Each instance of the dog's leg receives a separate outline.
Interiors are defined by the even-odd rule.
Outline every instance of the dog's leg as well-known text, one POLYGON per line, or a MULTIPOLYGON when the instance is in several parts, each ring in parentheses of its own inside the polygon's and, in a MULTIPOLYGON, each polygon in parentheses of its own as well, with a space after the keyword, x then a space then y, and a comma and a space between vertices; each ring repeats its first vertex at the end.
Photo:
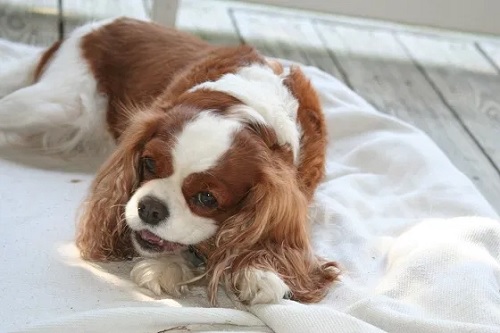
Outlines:
POLYGON ((36 55, 38 53, 40 53, 43 48, 36 46, 18 43, 9 41, 4 39, 0 39, 0 60, 15 59, 24 58, 24 57, 36 55))
POLYGON ((280 277, 274 271, 266 271, 251 267, 249 267, 237 273, 235 286, 239 298, 242 302, 250 305, 268 303, 277 303, 282 299, 290 295, 290 289, 280 277))
POLYGON ((18 90, 0 99, 0 132, 12 137, 10 142, 41 149, 51 153, 72 153, 75 149, 95 152, 106 151, 111 147, 113 141, 106 127, 106 111, 108 101, 106 97, 99 94, 95 87, 95 81, 91 80, 82 85, 79 81, 74 82, 70 79, 61 78, 61 81, 51 80, 43 80, 33 85, 18 90))
POLYGON ((13 68, 9 73, 11 80, 9 85, 1 85, 4 78, 0 77, 0 92, 21 86, 22 87, 0 98, 0 132, 12 138, 10 142, 43 149, 48 152, 56 153, 61 152, 71 152, 77 149, 89 150, 94 152, 108 149, 112 141, 106 126, 106 115, 108 104, 108 98, 98 92, 96 80, 82 61, 72 53, 67 50, 52 62, 38 82, 25 86, 30 79, 29 71, 24 72, 20 67, 18 76, 13 68))
POLYGON ((151 290, 155 295, 160 295, 164 292, 173 296, 179 297, 180 295, 188 290, 187 285, 181 283, 193 279, 194 275, 192 270, 187 261, 179 255, 168 255, 162 257, 151 259, 146 259, 139 262, 135 265, 131 272, 131 278, 138 286, 151 290))
POLYGON ((79 112, 80 107, 75 99, 65 94, 65 92, 57 92, 58 88, 40 82, 36 84, 20 89, 0 99, 0 131, 9 132, 14 132, 21 135, 28 135, 41 133, 48 129, 67 124, 69 119, 74 119, 79 112))
POLYGON ((0 98, 4 97, 9 94, 17 90, 32 84, 34 77, 34 72, 39 61, 43 50, 42 48, 16 43, 0 39, 0 98))
POLYGON ((39 54, 13 60, 1 61, 0 70, 0 99, 14 92, 19 89, 26 87, 33 84, 34 76, 34 72, 39 59, 39 54))

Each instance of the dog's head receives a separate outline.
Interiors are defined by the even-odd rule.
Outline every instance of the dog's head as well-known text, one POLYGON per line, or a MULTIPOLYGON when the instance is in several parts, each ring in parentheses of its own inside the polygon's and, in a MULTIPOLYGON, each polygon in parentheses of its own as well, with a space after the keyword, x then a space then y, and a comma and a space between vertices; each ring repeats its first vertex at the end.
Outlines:
MULTIPOLYGON (((214 289, 224 270, 234 264, 234 270, 246 263, 237 257, 243 253, 260 254, 254 260, 256 265, 262 264, 259 260, 271 260, 274 269, 288 276, 293 271, 307 279, 319 264, 311 253, 308 236, 307 213, 311 189, 315 187, 323 171, 324 125, 318 117, 320 111, 316 95, 312 92, 314 105, 302 104, 316 109, 302 112, 303 123, 308 126, 307 116, 314 129, 303 127, 313 135, 304 141, 307 147, 301 147, 297 110, 302 103, 296 102, 283 106, 296 109, 283 118, 255 110, 267 102, 272 103, 272 98, 254 103, 242 102, 240 98, 228 97, 223 88, 211 85, 203 85, 198 89, 192 89, 167 108, 153 107, 135 114, 121 138, 117 149, 98 173, 81 220, 77 243, 84 258, 95 260, 120 259, 138 254, 149 258, 177 251, 191 245, 200 245, 208 259, 208 268, 214 277, 212 285, 214 289), (309 149, 308 155, 298 154, 301 148, 309 149), (288 254, 294 255, 293 259, 285 258, 288 254), (213 246, 202 246, 209 241, 213 246), (273 256, 282 258, 268 259, 273 256)), ((299 81, 305 80, 299 70, 294 71, 299 81)), ((289 76, 288 83, 293 88, 293 77, 289 76)), ((306 298, 311 291, 303 287, 306 298)))
MULTIPOLYGON (((282 179, 295 176, 291 170, 276 173, 277 169, 287 169, 284 158, 292 159, 290 147, 279 145, 273 132, 261 126, 248 126, 235 118, 234 110, 201 110, 183 105, 177 106, 165 113, 142 114, 130 128, 123 141, 134 137, 133 147, 119 147, 123 154, 133 154, 131 167, 134 171, 129 173, 134 179, 129 182, 136 183, 125 204, 124 217, 127 226, 131 231, 131 239, 135 249, 141 256, 155 256, 164 252, 170 252, 187 245, 195 245, 207 240, 228 227, 228 222, 243 212, 260 209, 255 192, 266 188, 269 193, 259 194, 267 200, 277 201, 276 207, 290 203, 284 196, 303 198, 299 188, 290 189, 281 193, 270 193, 276 181, 282 181, 281 187, 298 182, 282 179)), ((303 209, 307 202, 298 202, 285 209, 291 214, 293 210, 303 209)), ((251 230, 254 221, 246 221, 244 230, 251 230)))

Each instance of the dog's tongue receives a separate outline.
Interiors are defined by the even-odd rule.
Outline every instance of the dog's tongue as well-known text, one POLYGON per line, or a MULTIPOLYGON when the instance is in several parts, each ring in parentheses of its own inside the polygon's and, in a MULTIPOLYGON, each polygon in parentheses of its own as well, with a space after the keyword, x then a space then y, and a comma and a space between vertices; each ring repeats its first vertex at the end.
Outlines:
POLYGON ((147 230, 141 230, 140 233, 141 238, 149 242, 157 245, 161 245, 163 242, 163 240, 162 239, 151 232, 147 230))
POLYGON ((173 251, 179 248, 183 247, 183 245, 178 243, 171 242, 164 240, 153 233, 147 230, 142 230, 138 233, 140 233, 140 237, 148 242, 158 246, 162 248, 165 251, 173 251))

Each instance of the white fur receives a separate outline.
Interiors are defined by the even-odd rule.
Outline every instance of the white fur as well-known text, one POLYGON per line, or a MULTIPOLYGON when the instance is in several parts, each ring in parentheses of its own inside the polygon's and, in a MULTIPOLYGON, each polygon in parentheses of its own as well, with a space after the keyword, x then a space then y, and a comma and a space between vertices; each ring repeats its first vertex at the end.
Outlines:
POLYGON ((143 185, 132 197, 127 204, 125 214, 127 223, 131 229, 137 231, 147 229, 165 240, 185 244, 196 244, 208 238, 214 234, 217 228, 215 222, 208 218, 198 216, 192 213, 185 200, 181 189, 182 183, 182 179, 172 176, 168 178, 152 180, 143 185), (139 218, 137 210, 138 203, 144 196, 152 196, 162 201, 169 208, 170 215, 167 219, 154 226, 146 224, 139 218))
POLYGON ((67 152, 77 149, 106 149, 112 146, 112 139, 106 128, 105 116, 107 107, 107 98, 98 92, 97 83, 86 61, 82 58, 80 45, 82 37, 103 25, 108 24, 110 20, 85 25, 75 30, 69 38, 64 42, 48 65, 39 81, 35 83, 29 82, 28 77, 32 77, 33 71, 40 57, 32 56, 22 60, 9 71, 0 71, 0 92, 9 93, 0 99, 0 130, 9 133, 15 133, 25 138, 29 138, 31 144, 41 146, 45 151, 67 152), (24 65, 25 71, 21 71, 24 65), (10 92, 14 88, 18 90, 10 92))
POLYGON ((290 291, 289 287, 285 284, 277 274, 271 271, 265 271, 254 268, 248 268, 239 273, 238 271, 237 285, 239 300, 247 302, 251 305, 269 303, 277 303, 290 291))
POLYGON ((242 127, 238 121, 206 111, 201 113, 192 121, 186 125, 178 137, 173 152, 174 169, 177 173, 177 177, 183 178, 192 173, 204 171, 214 167, 223 154, 227 152, 232 146, 234 134, 242 127))
POLYGON ((139 262, 134 266, 130 274, 132 280, 139 286, 150 290, 156 295, 160 295, 164 292, 171 295, 179 297, 182 293, 187 292, 188 288, 187 285, 181 283, 192 279, 194 275, 188 263, 179 255, 166 255, 156 259, 146 259, 139 262))
POLYGON ((213 220, 193 214, 188 205, 182 192, 182 185, 185 178, 192 173, 205 171, 215 166, 220 157, 232 146, 234 133, 242 126, 237 121, 213 114, 208 111, 202 113, 191 122, 187 124, 178 136, 173 151, 173 174, 167 178, 151 180, 139 188, 126 205, 125 213, 126 221, 130 228, 137 231, 147 229, 166 240, 186 244, 195 244, 212 236, 217 231, 217 225, 213 220), (139 201, 146 196, 152 196, 160 200, 168 207, 170 215, 167 219, 154 226, 146 224, 139 218, 137 209, 139 201))
POLYGON ((283 145, 288 143, 291 147, 294 155, 295 164, 298 162, 300 143, 300 128, 296 120, 298 107, 298 102, 289 90, 283 83, 284 75, 276 75, 270 67, 259 65, 252 65, 240 68, 235 74, 226 74, 216 81, 202 83, 190 89, 192 91, 203 89, 207 89, 226 93, 240 100, 248 106, 248 108, 239 108, 237 114, 238 119, 243 119, 247 122, 264 124, 273 128, 276 132, 279 143, 283 145))
MULTIPOLYGON (((192 121, 186 125, 176 138, 176 143, 173 149, 173 174, 167 178, 151 180, 139 188, 126 205, 125 214, 126 221, 130 228, 137 231, 147 229, 166 240, 186 244, 196 244, 214 235, 217 229, 216 222, 210 219, 198 216, 192 213, 182 193, 182 185, 185 177, 193 173, 207 170, 213 167, 219 159, 232 145, 234 134, 241 126, 238 121, 219 116, 207 111, 200 114, 192 121), (145 224, 138 215, 138 202, 145 196, 152 196, 164 202, 170 213, 169 217, 155 226, 145 224)), ((159 295, 163 292, 176 296, 186 290, 187 286, 180 286, 179 283, 193 278, 193 274, 186 262, 179 254, 160 254, 146 250, 140 247, 133 237, 134 248, 142 255, 148 257, 157 257, 157 259, 147 259, 138 263, 131 272, 132 279, 140 286, 151 290, 155 294, 159 295)))

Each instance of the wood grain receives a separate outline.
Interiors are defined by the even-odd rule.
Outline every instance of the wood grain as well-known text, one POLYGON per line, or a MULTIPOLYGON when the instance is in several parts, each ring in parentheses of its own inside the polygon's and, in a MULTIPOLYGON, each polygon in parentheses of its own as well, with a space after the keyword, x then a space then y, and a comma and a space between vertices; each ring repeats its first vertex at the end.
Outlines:
POLYGON ((498 170, 500 169, 500 78, 495 67, 481 54, 473 43, 399 33, 398 37, 408 51, 410 55, 419 65, 453 111, 489 157, 498 170))
POLYGON ((176 27, 182 30, 193 33, 210 42, 220 44, 230 45, 239 44, 240 42, 236 29, 229 14, 230 6, 225 2, 186 0, 182 0, 177 18, 176 27))
POLYGON ((336 56, 340 65, 348 75, 349 82, 355 91, 365 98, 379 110, 393 115, 415 125, 427 133, 447 155, 454 164, 473 181, 483 194, 494 207, 500 208, 500 176, 482 151, 440 97, 391 32, 367 30, 335 25, 318 21, 318 31, 323 37, 327 46, 336 56))
POLYGON ((238 28, 240 35, 246 43, 256 46, 260 51, 269 56, 287 59, 299 62, 317 67, 333 75, 343 81, 343 77, 332 59, 323 45, 310 20, 295 16, 281 16, 274 13, 269 13, 238 9, 234 9, 232 13, 238 28))
POLYGON ((481 52, 492 64, 496 69, 499 74, 500 72, 500 40, 495 41, 497 42, 480 42, 476 43, 476 46, 479 52, 481 52))
MULTIPOLYGON (((222 2, 183 0, 178 10, 175 26, 179 29, 193 33, 210 42, 221 44, 239 44, 240 42, 236 29, 228 13, 229 7, 226 3, 222 2)), ((65 17, 65 25, 67 33, 71 32, 76 27, 90 20, 98 20, 114 16, 120 15, 132 17, 139 19, 149 19, 153 5, 153 1, 124 0, 120 0, 112 2, 102 1, 99 6, 95 6, 96 1, 90 0, 79 0, 77 1, 65 1, 64 15, 65 17)))
POLYGON ((145 20, 149 20, 148 9, 153 4, 147 1, 129 0, 108 0, 104 1, 84 0, 64 0, 63 3, 64 25, 64 29, 66 37, 72 31, 86 22, 100 20, 113 17, 124 16, 145 20))
POLYGON ((154 21, 165 26, 170 27, 175 27, 175 24, 178 10, 179 2, 181 0, 152 0, 152 4, 149 13, 149 17, 154 21))

